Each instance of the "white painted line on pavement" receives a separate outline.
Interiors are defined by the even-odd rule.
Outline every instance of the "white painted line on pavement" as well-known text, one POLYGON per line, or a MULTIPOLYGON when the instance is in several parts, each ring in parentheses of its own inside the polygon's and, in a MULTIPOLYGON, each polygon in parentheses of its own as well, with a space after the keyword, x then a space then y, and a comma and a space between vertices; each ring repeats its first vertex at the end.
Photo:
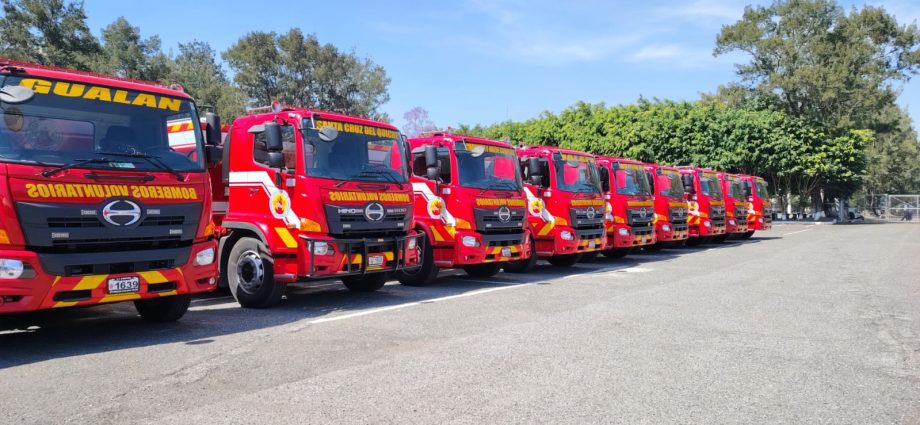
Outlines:
POLYGON ((448 296, 427 300, 412 302, 363 311, 332 317, 317 319, 307 322, 309 324, 317 324, 343 320, 389 311, 420 305, 446 301, 466 297, 484 294, 497 291, 528 286, 534 285, 534 283, 525 283, 523 284, 509 285, 473 291, 466 293, 448 296))
POLYGON ((811 227, 805 229, 787 233, 782 234, 782 236, 792 235, 793 234, 800 233, 812 230, 814 229, 811 227))

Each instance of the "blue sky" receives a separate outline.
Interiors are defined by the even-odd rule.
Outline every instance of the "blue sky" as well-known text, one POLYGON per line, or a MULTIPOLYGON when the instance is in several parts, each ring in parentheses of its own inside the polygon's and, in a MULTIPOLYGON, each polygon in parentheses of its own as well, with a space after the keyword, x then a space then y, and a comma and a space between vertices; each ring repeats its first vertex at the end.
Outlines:
MULTIPOLYGON (((426 108, 436 125, 487 124, 508 119, 524 120, 546 110, 557 112, 579 100, 615 104, 635 102, 640 96, 692 100, 736 78, 733 63, 746 60, 742 55, 712 57, 715 37, 722 25, 738 21, 748 1, 725 0, 647 1, 588 1, 458 0, 449 2, 367 1, 304 2, 275 0, 270 2, 161 0, 153 3, 116 0, 85 0, 90 27, 96 33, 121 15, 140 28, 144 36, 159 34, 167 52, 181 42, 197 39, 209 42, 218 52, 226 49, 242 35, 256 30, 281 32, 295 26, 341 48, 350 49, 384 66, 391 78, 390 101, 383 108, 401 127, 404 112, 417 105, 426 108)), ((920 19, 920 1, 888 0, 883 5, 904 24, 920 19)), ((904 86, 899 102, 908 107, 915 122, 920 122, 920 83, 914 80, 904 86)), ((863 5, 864 1, 847 1, 844 5, 863 5)))

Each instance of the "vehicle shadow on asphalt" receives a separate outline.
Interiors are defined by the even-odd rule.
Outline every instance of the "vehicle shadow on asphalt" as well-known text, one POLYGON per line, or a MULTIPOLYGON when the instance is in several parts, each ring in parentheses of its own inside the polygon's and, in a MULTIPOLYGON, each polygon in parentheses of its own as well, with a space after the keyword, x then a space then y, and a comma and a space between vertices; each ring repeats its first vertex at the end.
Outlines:
POLYGON ((605 273, 638 266, 707 250, 757 242, 765 237, 741 241, 727 241, 721 244, 636 253, 620 259, 599 258, 589 263, 579 263, 572 267, 557 267, 541 262, 532 273, 520 274, 502 273, 490 278, 474 278, 457 271, 444 271, 433 285, 426 287, 406 287, 392 281, 379 291, 372 293, 352 293, 340 283, 327 281, 289 286, 284 302, 274 307, 266 309, 241 309, 225 291, 206 295, 195 299, 189 312, 180 322, 163 324, 145 322, 138 317, 131 303, 124 303, 83 308, 48 310, 25 314, 0 317, 0 369, 35 363, 57 358, 102 353, 133 348, 167 344, 201 345, 213 342, 216 337, 271 328, 301 321, 310 327, 310 321, 337 315, 435 300, 492 288, 530 284, 553 284, 565 282, 561 278, 577 274, 605 273))

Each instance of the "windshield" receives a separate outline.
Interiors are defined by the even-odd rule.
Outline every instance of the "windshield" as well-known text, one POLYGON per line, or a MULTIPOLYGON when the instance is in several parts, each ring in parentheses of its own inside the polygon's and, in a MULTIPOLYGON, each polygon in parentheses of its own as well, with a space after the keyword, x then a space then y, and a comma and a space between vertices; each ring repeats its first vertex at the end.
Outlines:
POLYGON ((592 157, 569 154, 561 154, 557 153, 553 155, 553 161, 556 173, 557 186, 561 190, 572 192, 599 193, 601 192, 598 174, 596 166, 592 157))
POLYGON ((662 170, 662 174, 656 176, 656 186, 660 188, 659 193, 662 196, 678 198, 685 195, 683 184, 681 180, 679 171, 669 170, 662 170))
POLYGON ((615 172, 614 177, 616 188, 616 193, 623 195, 651 195, 651 191, 647 177, 645 168, 641 165, 637 164, 627 164, 621 163, 615 172))
POLYGON ((756 195, 760 198, 769 198, 769 193, 767 183, 763 180, 759 179, 755 179, 756 191, 756 195))
POLYGON ((745 194, 744 185, 740 178, 734 177, 729 178, 729 183, 730 193, 726 194, 730 197, 737 200, 745 200, 745 194))
POLYGON ((700 173, 699 177, 701 190, 702 194, 716 200, 722 199, 722 191, 717 176, 712 173, 700 173))
POLYGON ((14 104, 0 103, 4 119, 0 123, 0 161, 7 162, 52 165, 65 165, 77 162, 81 168, 108 168, 162 171, 164 165, 176 171, 203 171, 202 147, 203 143, 198 116, 193 103, 189 100, 130 90, 43 78, 25 78, 18 76, 0 76, 0 87, 21 86, 31 89, 35 95, 26 102, 14 104), (193 131, 187 132, 181 143, 171 143, 170 129, 180 122, 187 123, 193 131))
POLYGON ((403 183, 407 182, 406 150, 404 141, 395 130, 350 123, 324 120, 316 120, 316 128, 333 127, 338 131, 337 137, 330 141, 321 141, 309 118, 303 120, 306 172, 308 176, 340 180, 403 183))
POLYGON ((517 191, 521 189, 520 171, 515 151, 511 148, 460 141, 455 143, 454 149, 457 160, 459 185, 472 188, 517 191))

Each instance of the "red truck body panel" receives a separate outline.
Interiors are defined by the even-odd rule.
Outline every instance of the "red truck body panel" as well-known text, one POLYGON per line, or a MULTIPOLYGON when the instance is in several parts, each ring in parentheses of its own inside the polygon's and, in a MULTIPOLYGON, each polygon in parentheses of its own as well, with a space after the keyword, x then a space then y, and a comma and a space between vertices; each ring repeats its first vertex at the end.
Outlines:
POLYGON ((680 181, 680 170, 675 167, 654 164, 650 164, 645 167, 653 175, 653 181, 655 212, 655 221, 656 241, 661 242, 683 241, 689 237, 688 221, 689 208, 687 199, 680 181), (677 192, 672 195, 672 191, 677 192))
POLYGON ((655 221, 655 209, 653 193, 650 187, 644 162, 620 158, 597 156, 597 165, 608 170, 610 190, 604 195, 608 202, 609 217, 607 217, 607 247, 614 249, 624 249, 651 245, 656 242, 655 221))
POLYGON ((605 219, 606 202, 598 186, 592 190, 585 188, 573 191, 561 186, 569 182, 575 182, 581 179, 580 173, 589 172, 596 176, 595 156, 583 152, 555 147, 530 147, 517 150, 522 162, 531 157, 538 158, 546 164, 545 185, 537 186, 529 182, 525 182, 529 213, 528 222, 536 244, 536 252, 539 257, 550 257, 560 255, 570 255, 594 252, 604 249, 607 243, 607 237, 604 223, 605 219))
POLYGON ((748 211, 747 215, 749 226, 749 231, 760 231, 772 229, 772 203, 769 193, 767 193, 767 182, 762 178, 757 176, 747 175, 742 175, 741 178, 745 182, 751 193, 748 199, 747 207, 748 211))
POLYGON ((694 167, 679 167, 682 174, 692 176, 695 193, 687 193, 689 212, 688 218, 689 238, 717 236, 725 233, 725 208, 721 193, 721 186, 718 182, 716 171, 694 167))
POLYGON ((0 279, 0 313, 6 313, 154 298, 211 291, 216 287, 217 262, 197 266, 198 255, 210 250, 212 257, 218 250, 210 217, 211 201, 209 177, 200 158, 203 139, 193 137, 189 155, 170 152, 169 124, 174 116, 197 116, 191 98, 185 93, 157 84, 0 59, 2 84, 28 87, 34 94, 30 100, 3 106, 9 118, 0 129, 0 139, 11 142, 5 149, 23 148, 29 154, 0 161, 0 234, 0 259, 22 261, 25 270, 20 278, 0 279), (184 166, 175 174, 140 157, 158 149, 160 161, 184 166), (41 113, 31 111, 33 107, 43 109, 41 113))
POLYGON ((743 234, 748 232, 747 200, 744 195, 743 182, 740 176, 723 172, 719 172, 717 175, 722 188, 725 205, 726 225, 726 233, 731 234, 743 234))
POLYGON ((422 228, 433 248, 434 265, 443 268, 490 263, 517 261, 530 258, 529 231, 526 225, 527 201, 519 176, 517 155, 510 144, 489 139, 439 132, 433 132, 408 140, 413 154, 413 168, 412 183, 415 200, 414 213, 417 227, 422 228), (443 178, 438 182, 427 178, 423 151, 426 146, 436 146, 441 165, 443 178))

